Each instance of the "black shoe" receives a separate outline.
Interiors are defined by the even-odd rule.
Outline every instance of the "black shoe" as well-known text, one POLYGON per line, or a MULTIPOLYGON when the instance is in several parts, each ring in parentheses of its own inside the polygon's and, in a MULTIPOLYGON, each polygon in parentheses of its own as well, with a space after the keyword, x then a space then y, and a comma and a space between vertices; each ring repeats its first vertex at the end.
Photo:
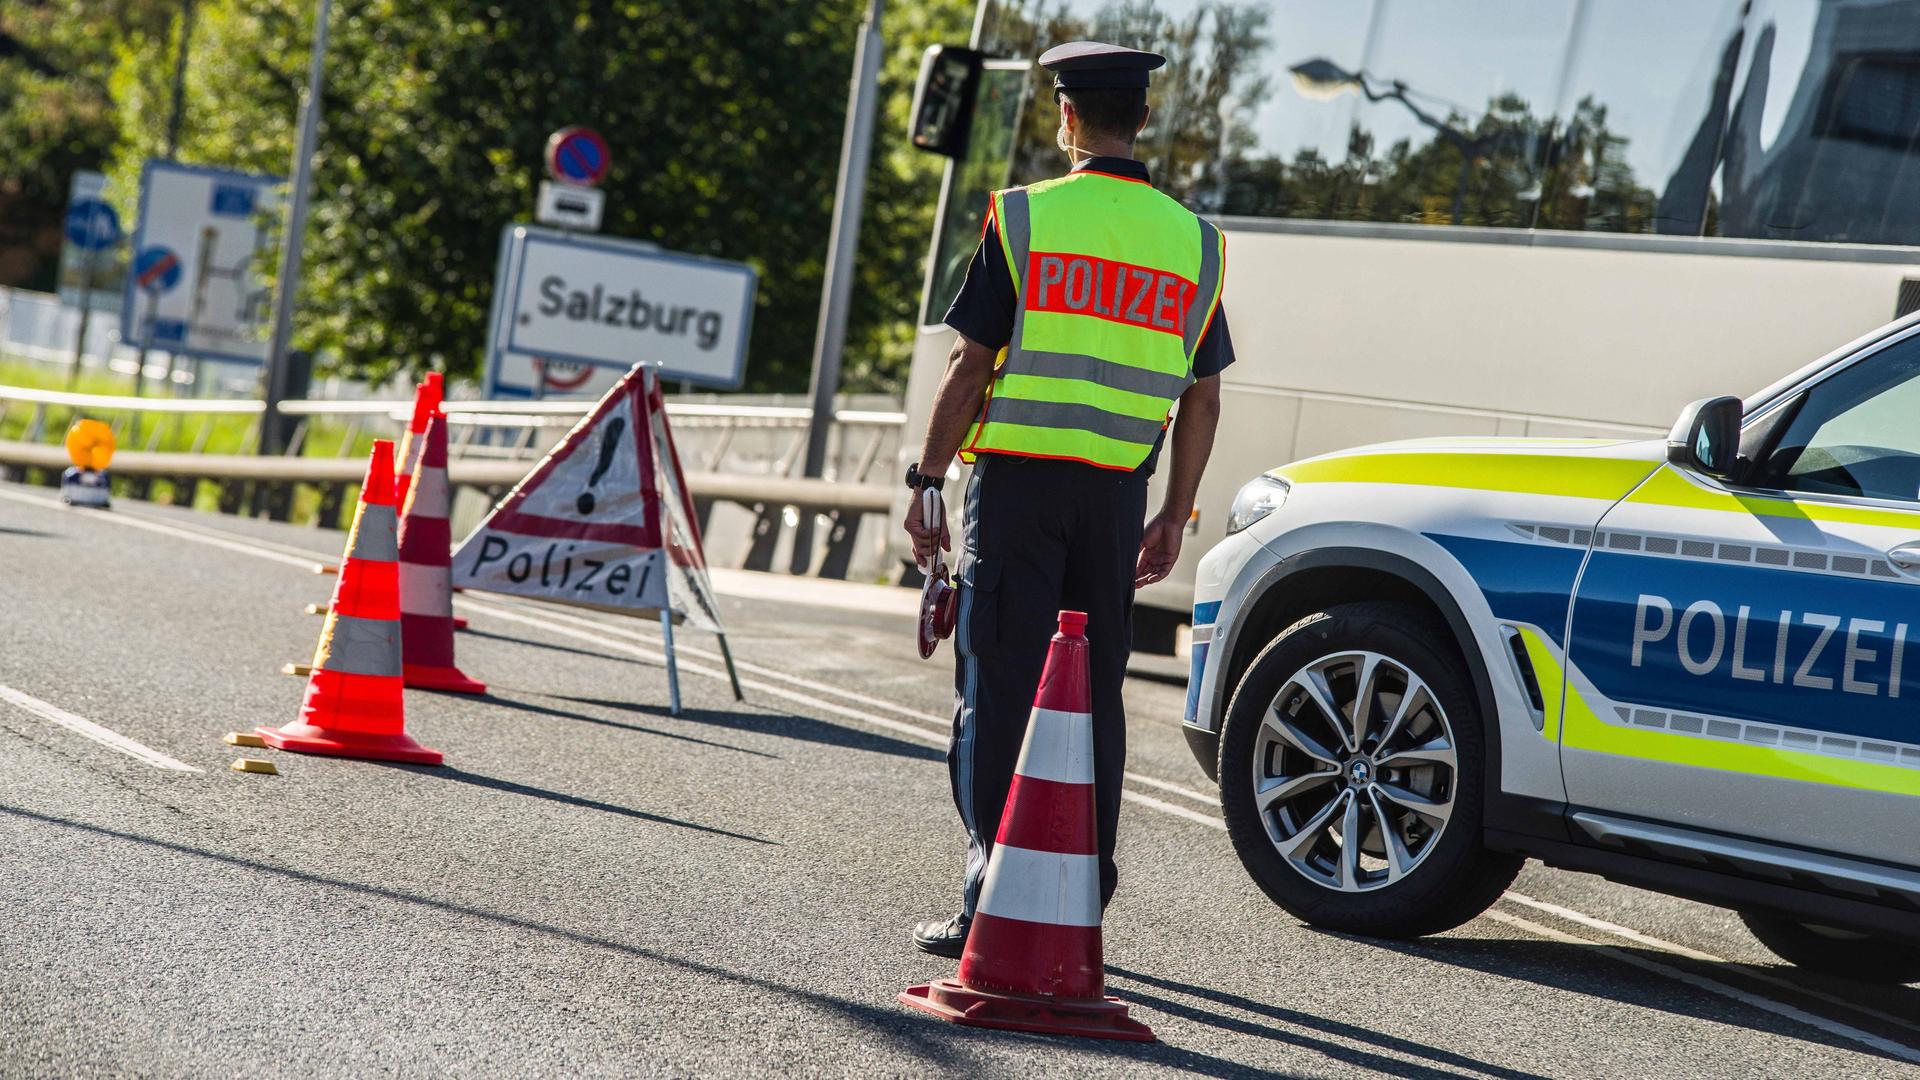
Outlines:
POLYGON ((962 956, 971 920, 964 914, 957 914, 941 922, 928 921, 917 924, 912 936, 916 946, 927 953, 957 960, 962 956))

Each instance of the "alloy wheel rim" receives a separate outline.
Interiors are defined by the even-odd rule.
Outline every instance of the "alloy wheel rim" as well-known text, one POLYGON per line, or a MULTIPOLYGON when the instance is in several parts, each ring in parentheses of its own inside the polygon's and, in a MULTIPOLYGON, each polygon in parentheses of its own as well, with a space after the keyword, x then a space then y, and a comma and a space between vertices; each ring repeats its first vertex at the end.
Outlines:
POLYGON ((1255 740, 1252 767, 1254 805, 1272 845, 1291 868, 1319 886, 1344 893, 1366 892, 1394 884, 1416 869, 1433 852, 1453 812, 1458 780, 1457 750, 1449 720, 1431 689, 1408 666, 1380 653, 1352 649, 1323 656, 1296 671, 1268 704, 1255 740))

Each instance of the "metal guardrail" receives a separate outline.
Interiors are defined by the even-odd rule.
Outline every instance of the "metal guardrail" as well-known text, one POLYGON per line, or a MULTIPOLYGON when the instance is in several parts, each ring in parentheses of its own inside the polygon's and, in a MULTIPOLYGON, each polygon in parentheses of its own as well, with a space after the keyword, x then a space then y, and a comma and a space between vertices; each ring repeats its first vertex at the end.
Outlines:
MULTIPOLYGON (((217 481, 246 481, 276 483, 356 484, 364 477, 366 462, 356 458, 293 458, 134 451, 115 454, 111 468, 116 475, 161 478, 195 476, 217 481)), ((819 512, 885 513, 891 508, 892 488, 883 485, 849 484, 826 480, 694 472, 685 477, 692 497, 748 504, 771 503, 819 512)), ((455 485, 502 489, 518 482, 529 472, 527 463, 500 461, 462 461, 449 464, 449 480, 455 485)), ((0 465, 62 471, 69 465, 65 450, 59 446, 0 440, 0 465)))
MULTIPOLYGON (((260 415, 265 405, 258 400, 149 397, 89 394, 0 385, 0 400, 106 411, 147 412, 166 414, 227 414, 260 415)), ((449 399, 442 404, 449 417, 579 418, 596 403, 589 401, 490 401, 449 399)), ((774 426, 804 426, 811 418, 811 410, 802 407, 733 405, 668 402, 668 416, 685 419, 744 419, 774 426)), ((294 400, 281 403, 280 411, 293 416, 336 415, 384 416, 401 422, 412 417, 411 400, 339 399, 335 400, 294 400)), ((899 427, 907 421, 904 412, 865 410, 839 410, 834 417, 836 425, 856 427, 899 427)))
MULTIPOLYGON (((255 424, 264 410, 261 401, 94 395, 0 385, 0 420, 20 405, 34 409, 22 441, 0 441, 0 472, 30 470, 49 483, 69 464, 63 447, 47 440, 50 409, 69 409, 101 416, 117 414, 112 425, 127 443, 111 466, 135 498, 148 498, 155 480, 170 482, 173 502, 194 502, 204 481, 217 485, 222 512, 248 512, 283 519, 289 516, 298 485, 321 490, 316 524, 340 525, 347 491, 363 477, 364 461, 350 452, 367 420, 402 425, 411 417, 412 401, 371 400, 289 401, 281 409, 302 421, 284 457, 203 453, 216 416, 248 416, 255 424), (340 418, 347 426, 337 457, 307 454, 305 420, 316 417, 340 418), (188 453, 157 450, 165 427, 193 415, 205 417, 188 453), (152 416, 145 448, 138 447, 139 417, 152 416)), ((744 567, 770 570, 779 536, 801 514, 825 515, 831 521, 822 575, 846 577, 861 517, 891 512, 892 487, 866 482, 886 441, 905 427, 904 413, 874 410, 840 410, 834 419, 844 441, 857 430, 866 436, 860 452, 842 457, 841 480, 791 477, 804 444, 810 409, 797 407, 669 401, 667 409, 676 426, 712 436, 701 454, 682 453, 690 468, 685 480, 706 527, 715 501, 744 506, 755 518, 744 567), (780 432, 787 446, 766 455, 767 473, 721 471, 720 466, 740 432, 780 432)), ((451 401, 443 406, 455 431, 449 473, 452 483, 497 493, 518 482, 550 444, 549 429, 572 426, 594 403, 583 401, 451 401)))

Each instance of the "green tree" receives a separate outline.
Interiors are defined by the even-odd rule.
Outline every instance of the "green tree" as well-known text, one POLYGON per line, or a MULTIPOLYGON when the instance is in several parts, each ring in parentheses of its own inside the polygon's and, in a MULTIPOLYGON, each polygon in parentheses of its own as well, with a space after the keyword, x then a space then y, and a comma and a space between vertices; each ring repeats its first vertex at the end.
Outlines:
MULTIPOLYGON (((614 148, 604 233, 656 242, 669 249, 748 261, 762 273, 750 351, 750 387, 801 390, 809 368, 852 46, 862 5, 855 0, 803 4, 782 0, 513 0, 491 3, 336 0, 296 338, 340 368, 375 380, 401 369, 433 368, 470 376, 479 368, 501 227, 530 217, 547 133, 570 122, 599 128, 614 148)), ((189 162, 286 173, 311 27, 313 0, 204 0, 195 34, 181 157, 189 162)), ((902 334, 888 326, 913 307, 920 281, 910 262, 925 252, 926 216, 934 195, 927 167, 876 153, 849 370, 859 379, 885 385, 899 361, 902 334)), ((130 177, 161 143, 164 110, 144 107, 166 89, 154 80, 151 41, 125 48, 114 84, 126 102, 117 172, 130 177)), ((944 32, 938 11, 964 3, 896 4, 889 25, 944 32)), ((906 44, 888 65, 889 88, 899 96, 906 44)), ((881 138, 900 142, 891 116, 881 138)))
POLYGON ((50 291, 53 287, 69 181, 74 170, 101 167, 107 160, 117 137, 116 104, 109 89, 119 42, 150 38, 162 52, 179 4, 162 0, 8 0, 0 5, 0 283, 50 291))

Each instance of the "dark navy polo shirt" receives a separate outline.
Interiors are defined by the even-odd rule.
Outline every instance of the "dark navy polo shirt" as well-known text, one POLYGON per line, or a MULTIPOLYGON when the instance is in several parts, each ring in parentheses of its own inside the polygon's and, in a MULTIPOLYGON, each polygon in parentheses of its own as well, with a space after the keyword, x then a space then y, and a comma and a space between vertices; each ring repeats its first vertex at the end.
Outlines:
MULTIPOLYGON (((1016 312, 1016 297, 1012 276, 1001 249, 997 221, 988 220, 981 243, 971 259, 963 286, 948 310, 942 322, 975 343, 997 350, 1010 343, 1016 312)), ((1199 342, 1193 360, 1195 378, 1217 375, 1235 360, 1223 302, 1199 342)), ((1151 183, 1146 165, 1133 159, 1097 156, 1083 160, 1072 170, 1100 172, 1151 183)), ((1146 476, 1154 472, 1165 432, 1137 471, 1146 476)))

